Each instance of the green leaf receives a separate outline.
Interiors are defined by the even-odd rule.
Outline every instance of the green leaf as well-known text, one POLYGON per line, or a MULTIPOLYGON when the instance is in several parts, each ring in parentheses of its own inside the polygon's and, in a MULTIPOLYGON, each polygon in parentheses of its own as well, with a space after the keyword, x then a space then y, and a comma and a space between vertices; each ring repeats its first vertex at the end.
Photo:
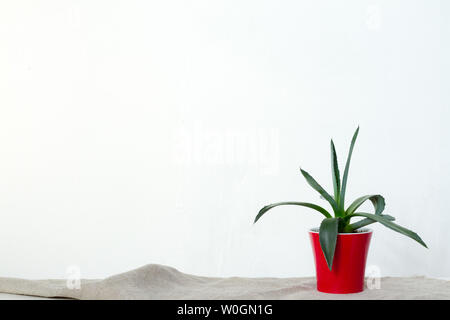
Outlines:
POLYGON ((359 213, 354 213, 350 216, 359 216, 369 218, 378 222, 379 222, 385 226, 410 238, 416 241, 422 245, 427 248, 427 247, 423 240, 414 232, 410 230, 396 224, 379 215, 357 212, 359 213))
POLYGON ((322 221, 319 231, 319 236, 320 244, 326 260, 328 266, 331 271, 334 256, 337 239, 338 232, 339 218, 327 218, 322 221))
MULTIPOLYGON (((371 224, 376 222, 378 222, 369 218, 365 218, 348 226, 353 230, 356 230, 371 224)), ((380 214, 380 216, 390 221, 395 221, 395 218, 389 215, 384 215, 380 214)))
POLYGON ((330 218, 331 216, 329 212, 323 208, 317 205, 311 203, 301 202, 279 202, 281 203, 276 203, 268 205, 262 208, 259 212, 255 218, 254 223, 255 223, 269 210, 275 207, 285 205, 294 205, 306 207, 313 209, 319 212, 325 216, 326 218, 330 218))
POLYGON ((316 180, 307 172, 301 169, 300 170, 301 172, 310 186, 317 191, 329 202, 333 209, 336 215, 339 215, 339 209, 336 202, 323 188, 320 184, 318 184, 316 180))
POLYGON ((340 195, 340 200, 339 202, 341 206, 344 206, 345 200, 345 196, 347 183, 349 168, 351 160, 351 158, 354 146, 355 143, 359 132, 359 125, 353 136, 349 150, 349 151, 344 172, 342 181, 342 185, 340 195))
POLYGON ((385 201, 384 197, 380 195, 376 195, 376 196, 369 198, 373 205, 375 209, 375 214, 378 215, 382 215, 380 214, 384 211, 385 205, 385 201))
POLYGON ((385 202, 384 198, 380 195, 366 195, 357 199, 348 207, 346 211, 346 215, 349 215, 353 213, 366 201, 370 199, 373 205, 375 210, 375 214, 380 215, 383 211, 385 207, 385 202))
MULTIPOLYGON (((375 214, 383 217, 390 221, 394 221, 396 219, 395 218, 389 215, 383 215, 381 214, 383 211, 385 207, 385 202, 384 198, 380 195, 376 195, 368 199, 372 200, 371 201, 373 205, 375 210, 375 214)), ((368 218, 366 218, 362 220, 352 224, 349 227, 354 230, 358 229, 365 226, 369 225, 375 222, 377 222, 373 220, 368 218)))
POLYGON ((338 166, 337 157, 335 147, 333 140, 331 140, 331 154, 332 172, 332 176, 334 191, 334 198, 338 205, 339 207, 339 203, 340 187, 341 189, 340 182, 340 174, 338 166))

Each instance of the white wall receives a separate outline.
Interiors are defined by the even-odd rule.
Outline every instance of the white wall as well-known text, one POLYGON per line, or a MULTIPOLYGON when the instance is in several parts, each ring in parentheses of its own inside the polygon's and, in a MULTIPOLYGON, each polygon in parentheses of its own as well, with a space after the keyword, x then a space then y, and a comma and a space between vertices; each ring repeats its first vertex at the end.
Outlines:
POLYGON ((351 135, 359 123, 361 130, 354 154, 349 183, 348 199, 375 192, 385 195, 388 213, 396 216, 399 223, 418 232, 430 247, 428 251, 409 239, 376 224, 368 263, 379 267, 383 275, 424 275, 450 278, 449 233, 450 156, 449 35, 449 3, 444 1, 174 1, 2 1, 0 5, 0 218, 0 275, 35 278, 64 277, 68 266, 80 266, 83 277, 102 277, 150 263, 168 264, 188 273, 222 276, 305 276, 313 274, 312 254, 306 230, 319 224, 321 216, 307 209, 288 207, 271 212, 253 227, 252 221, 261 205, 284 200, 305 200, 326 204, 306 184, 298 170, 300 165, 331 190, 329 138, 335 138, 342 167, 351 135))

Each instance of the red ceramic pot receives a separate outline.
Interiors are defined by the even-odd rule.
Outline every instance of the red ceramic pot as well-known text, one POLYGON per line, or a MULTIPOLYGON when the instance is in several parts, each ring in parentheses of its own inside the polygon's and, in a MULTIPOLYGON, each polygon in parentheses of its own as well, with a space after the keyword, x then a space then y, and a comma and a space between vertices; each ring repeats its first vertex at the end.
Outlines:
POLYGON ((366 228, 360 232, 354 233, 339 233, 338 235, 332 268, 332 270, 329 269, 320 245, 318 229, 311 229, 309 233, 313 249, 315 261, 317 282, 317 290, 321 292, 341 294, 342 293, 355 293, 363 291, 364 287, 364 279, 366 260, 368 252, 372 231, 366 228))

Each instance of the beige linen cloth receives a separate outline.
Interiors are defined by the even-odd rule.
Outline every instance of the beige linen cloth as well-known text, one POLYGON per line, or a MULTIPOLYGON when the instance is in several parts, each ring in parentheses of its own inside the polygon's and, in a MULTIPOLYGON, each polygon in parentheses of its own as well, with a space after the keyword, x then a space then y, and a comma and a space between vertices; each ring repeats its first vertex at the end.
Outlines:
POLYGON ((171 267, 154 264, 150 264, 140 268, 99 280, 82 280, 79 289, 68 289, 66 280, 29 280, 14 278, 0 278, 0 292, 43 297, 58 297, 78 299, 450 299, 450 281, 433 279, 422 277, 410 277, 406 278, 386 277, 379 279, 379 289, 368 289, 358 294, 327 294, 318 292, 315 287, 315 278, 243 278, 239 277, 223 278, 203 277, 183 273, 171 267))

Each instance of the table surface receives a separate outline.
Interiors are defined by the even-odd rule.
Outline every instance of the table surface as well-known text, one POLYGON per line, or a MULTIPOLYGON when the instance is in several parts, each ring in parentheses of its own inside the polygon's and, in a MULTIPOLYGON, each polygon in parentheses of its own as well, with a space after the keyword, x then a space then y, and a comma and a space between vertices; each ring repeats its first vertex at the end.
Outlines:
POLYGON ((39 297, 22 295, 8 294, 4 293, 0 293, 0 300, 54 300, 50 298, 39 297))
POLYGON ((241 297, 236 292, 245 292, 244 297, 251 297, 281 299, 327 299, 331 298, 348 299, 384 299, 389 295, 395 299, 409 299, 403 293, 399 295, 399 290, 407 290, 412 298, 450 299, 450 283, 441 280, 450 280, 443 277, 437 278, 415 277, 399 278, 391 277, 381 278, 383 286, 380 290, 368 290, 355 296, 335 295, 330 296, 319 293, 315 290, 315 279, 311 277, 307 278, 211 278, 195 276, 183 273, 171 267, 152 264, 102 280, 84 283, 84 295, 78 293, 74 296, 73 290, 64 290, 66 282, 62 280, 42 280, 38 281, 10 278, 2 278, 0 283, 4 292, 19 292, 40 295, 36 296, 2 293, 0 291, 0 300, 58 300, 62 298, 45 298, 41 296, 49 296, 58 295, 58 297, 93 299, 153 299, 177 299, 192 298, 197 299, 210 298, 212 293, 218 299, 223 299, 231 297, 241 297), (143 284, 136 288, 136 283, 143 284), (198 290, 200 282, 202 290, 198 290))

